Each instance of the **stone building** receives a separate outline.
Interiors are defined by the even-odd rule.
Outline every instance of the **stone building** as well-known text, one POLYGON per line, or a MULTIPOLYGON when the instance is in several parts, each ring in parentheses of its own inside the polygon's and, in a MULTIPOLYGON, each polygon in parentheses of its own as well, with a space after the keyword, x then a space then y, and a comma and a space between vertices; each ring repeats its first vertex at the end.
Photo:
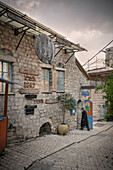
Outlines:
MULTIPOLYGON (((18 11, 0 2, 0 69, 0 77, 16 82, 24 86, 20 87, 15 84, 9 87, 8 110, 8 125, 10 133, 9 134, 9 141, 15 138, 15 136, 19 138, 36 137, 43 131, 47 133, 56 133, 57 129, 57 125, 62 122, 62 111, 57 100, 56 101, 57 96, 65 92, 70 92, 75 99, 77 103, 77 110, 73 112, 71 111, 67 111, 65 121, 69 125, 69 129, 75 128, 80 126, 80 118, 81 114, 79 114, 79 120, 77 126, 77 115, 80 111, 81 105, 82 107, 82 102, 90 97, 90 101, 92 99, 90 94, 87 96, 81 95, 81 86, 87 87, 91 86, 90 82, 90 78, 77 59, 76 59, 74 53, 84 51, 86 50, 78 44, 75 44, 69 41, 59 34, 18 11), (54 54, 54 58, 50 57, 54 54)), ((0 87, 0 114, 2 115, 3 111, 4 93, 4 86, 1 82, 0 87)))
MULTIPOLYGON (((88 71, 88 75, 90 76, 90 80, 91 84, 95 85, 94 86, 102 84, 100 83, 103 81, 103 84, 106 80, 105 77, 113 72, 113 67, 112 69, 113 63, 113 47, 111 47, 106 49, 105 50, 105 67, 93 69, 88 71), (103 80, 101 81, 99 80, 103 80)), ((107 111, 107 108, 104 108, 103 105, 105 104, 105 100, 103 100, 103 95, 106 95, 101 92, 103 91, 98 91, 95 95, 95 90, 92 90, 91 93, 92 99, 91 99, 93 102, 93 112, 94 116, 93 118, 97 120, 100 119, 102 119, 104 115, 107 111)))
POLYGON ((113 47, 109 47, 111 48, 106 48, 106 67, 110 67, 113 66, 113 47))

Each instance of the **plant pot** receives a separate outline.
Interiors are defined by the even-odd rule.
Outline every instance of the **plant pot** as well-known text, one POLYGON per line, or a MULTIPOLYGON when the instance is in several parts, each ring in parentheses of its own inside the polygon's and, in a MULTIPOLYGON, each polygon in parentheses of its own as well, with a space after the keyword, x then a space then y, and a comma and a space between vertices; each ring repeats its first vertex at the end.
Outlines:
POLYGON ((57 128, 58 134, 62 135, 66 135, 68 131, 68 125, 66 124, 59 124, 57 128))

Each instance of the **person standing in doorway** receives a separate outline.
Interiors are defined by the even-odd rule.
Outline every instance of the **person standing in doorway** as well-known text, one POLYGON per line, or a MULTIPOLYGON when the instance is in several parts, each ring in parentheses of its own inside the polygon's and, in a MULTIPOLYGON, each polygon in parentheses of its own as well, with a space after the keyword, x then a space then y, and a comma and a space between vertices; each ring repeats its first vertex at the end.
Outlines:
POLYGON ((81 125, 81 129, 79 130, 83 130, 84 126, 86 126, 88 131, 90 131, 90 129, 88 123, 87 114, 85 110, 83 109, 85 108, 81 108, 82 114, 81 125))

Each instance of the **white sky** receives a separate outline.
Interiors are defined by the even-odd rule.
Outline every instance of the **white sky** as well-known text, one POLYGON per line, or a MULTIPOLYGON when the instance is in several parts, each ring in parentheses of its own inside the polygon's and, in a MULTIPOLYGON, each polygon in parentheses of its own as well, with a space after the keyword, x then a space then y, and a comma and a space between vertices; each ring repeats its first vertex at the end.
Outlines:
MULTIPOLYGON (((81 63, 82 64, 83 64, 89 59, 93 56, 113 39, 113 0, 0 0, 7 4, 24 13, 43 24, 51 28, 57 32, 62 34, 63 35, 68 39, 75 43, 79 43, 82 46, 88 50, 88 52, 85 52, 77 53, 76 56, 81 63)), ((101 53, 98 57, 97 59, 100 58, 104 58, 105 54, 101 53)), ((108 47, 113 46, 113 42, 112 44, 108 47)), ((93 62, 94 60, 90 61, 93 62)))

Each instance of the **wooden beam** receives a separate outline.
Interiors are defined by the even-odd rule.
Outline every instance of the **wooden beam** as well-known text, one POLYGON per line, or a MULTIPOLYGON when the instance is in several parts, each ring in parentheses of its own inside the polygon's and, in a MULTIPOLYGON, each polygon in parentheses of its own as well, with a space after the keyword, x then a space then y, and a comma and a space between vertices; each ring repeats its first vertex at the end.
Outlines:
POLYGON ((65 46, 71 47, 71 42, 70 42, 67 40, 66 39, 64 40, 58 37, 56 38, 56 42, 57 42, 65 46))
MULTIPOLYGON (((19 22, 19 23, 24 25, 34 30, 36 30, 36 26, 32 24, 24 19, 10 12, 7 13, 9 18, 17 22, 19 22)), ((22 16, 23 17, 26 15, 22 16)))
POLYGON ((23 88, 25 89, 21 89, 19 90, 20 94, 39 94, 39 89, 35 89, 23 88))

